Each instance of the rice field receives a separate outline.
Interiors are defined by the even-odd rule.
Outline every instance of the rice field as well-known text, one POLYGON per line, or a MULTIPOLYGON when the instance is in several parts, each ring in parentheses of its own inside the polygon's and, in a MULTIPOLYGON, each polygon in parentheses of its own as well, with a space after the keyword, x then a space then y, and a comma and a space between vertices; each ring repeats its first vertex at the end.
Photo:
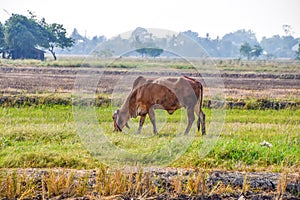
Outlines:
MULTIPOLYGON (((146 160, 149 152, 159 151, 161 147, 179 138, 184 137, 189 141, 181 152, 165 165, 176 167, 211 168, 228 170, 275 171, 279 172, 287 168, 295 171, 299 170, 300 144, 299 132, 300 128, 300 110, 287 109, 281 110, 248 110, 234 109, 226 110, 222 130, 216 138, 216 142, 205 158, 198 154, 203 144, 204 137, 196 131, 196 124, 190 136, 181 136, 177 129, 181 119, 185 117, 185 111, 177 110, 173 115, 166 115, 163 111, 157 112, 159 134, 152 136, 152 128, 148 119, 140 136, 135 134, 138 120, 131 120, 130 124, 131 128, 121 133, 113 132, 112 114, 115 108, 108 106, 95 107, 97 122, 94 126, 95 130, 102 126, 103 134, 98 137, 106 136, 112 145, 138 155, 144 155, 146 160), (262 146, 263 141, 269 142, 273 147, 262 146)), ((33 107, 29 106, 15 107, 0 107, 1 120, 0 127, 0 142, 1 146, 0 159, 0 166, 6 168, 45 168, 60 167, 82 169, 91 169, 99 167, 106 163, 108 158, 98 159, 94 154, 97 150, 88 151, 89 147, 79 131, 80 127, 74 118, 74 111, 71 106, 57 105, 42 106, 33 107)), ((212 110, 205 109, 208 127, 212 120, 211 116, 212 110)), ((90 131, 92 139, 97 141, 97 132, 90 131)), ((158 159, 164 160, 163 155, 157 153, 158 159)), ((111 157, 118 157, 108 152, 111 157)), ((123 160, 119 158, 118 163, 123 160)))

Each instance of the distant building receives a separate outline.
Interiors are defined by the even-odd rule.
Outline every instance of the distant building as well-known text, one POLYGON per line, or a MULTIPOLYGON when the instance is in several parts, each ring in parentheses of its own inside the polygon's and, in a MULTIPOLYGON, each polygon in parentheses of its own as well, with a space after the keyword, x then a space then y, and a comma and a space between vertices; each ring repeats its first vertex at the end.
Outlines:
POLYGON ((21 49, 12 49, 0 50, 0 53, 2 53, 2 58, 11 59, 15 60, 16 59, 33 59, 42 60, 42 62, 45 58, 45 55, 44 55, 46 52, 42 50, 36 48, 32 48, 27 50, 21 49))

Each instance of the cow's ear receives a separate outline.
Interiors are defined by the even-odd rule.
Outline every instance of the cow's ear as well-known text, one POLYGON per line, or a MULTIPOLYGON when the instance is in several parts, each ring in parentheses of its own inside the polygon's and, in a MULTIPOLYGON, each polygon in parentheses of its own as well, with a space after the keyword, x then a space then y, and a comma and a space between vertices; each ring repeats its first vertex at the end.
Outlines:
POLYGON ((129 130, 130 128, 128 124, 127 122, 125 125, 129 130))

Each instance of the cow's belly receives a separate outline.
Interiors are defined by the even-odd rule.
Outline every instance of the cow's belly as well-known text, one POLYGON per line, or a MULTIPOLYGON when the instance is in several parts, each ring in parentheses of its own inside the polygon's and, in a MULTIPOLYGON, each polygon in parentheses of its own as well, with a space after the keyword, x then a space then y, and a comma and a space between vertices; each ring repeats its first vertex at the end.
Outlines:
POLYGON ((169 114, 173 114, 176 110, 181 108, 182 106, 178 103, 174 104, 166 104, 162 105, 160 104, 156 104, 152 107, 155 109, 157 109, 166 110, 169 114))

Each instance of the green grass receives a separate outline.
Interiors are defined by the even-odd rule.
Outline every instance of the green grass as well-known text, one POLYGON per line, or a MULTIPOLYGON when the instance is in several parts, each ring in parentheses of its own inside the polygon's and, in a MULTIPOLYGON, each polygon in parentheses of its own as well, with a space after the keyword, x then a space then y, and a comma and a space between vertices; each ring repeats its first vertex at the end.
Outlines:
POLYGON ((201 71, 201 73, 215 73, 219 70, 225 73, 237 73, 241 74, 246 73, 255 73, 286 74, 298 74, 300 69, 300 62, 293 60, 257 60, 249 61, 237 59, 208 59, 204 60, 187 58, 187 61, 183 59, 154 58, 133 58, 121 57, 105 58, 69 56, 59 56, 55 62, 52 58, 47 58, 46 61, 32 60, 14 60, 0 59, 0 66, 5 67, 30 67, 34 66, 43 67, 88 67, 105 68, 109 66, 111 68, 130 69, 134 68, 141 69, 145 69, 148 67, 153 67, 157 69, 174 69, 186 71, 194 71, 196 65, 201 71))
POLYGON ((1 118, 0 129, 1 130, 0 141, 1 152, 0 153, 0 167, 60 167, 91 168, 96 166, 97 164, 96 160, 92 158, 82 145, 74 127, 72 119, 72 111, 70 106, 41 106, 39 107, 30 107, 14 108, 16 107, 1 108, 0 114, 1 118))
POLYGON ((209 154, 203 159, 198 160, 194 159, 197 154, 197 145, 202 142, 195 142, 189 149, 186 157, 182 157, 178 162, 173 165, 179 166, 179 163, 189 163, 193 166, 216 168, 223 168, 231 170, 244 170, 249 171, 262 170, 281 171, 287 168, 299 169, 300 165, 299 156, 300 158, 300 137, 299 133, 300 127, 300 110, 285 110, 276 111, 272 110, 227 110, 226 120, 222 134, 221 134, 218 142, 209 154), (265 140, 272 144, 271 149, 260 144, 265 140))
MULTIPOLYGON (((56 167, 79 168, 96 168, 103 165, 96 158, 108 159, 108 155, 113 162, 119 155, 119 151, 108 152, 104 155, 98 155, 104 150, 99 147, 98 151, 89 153, 88 149, 92 149, 101 143, 100 139, 107 138, 110 144, 114 147, 125 150, 128 154, 122 154, 124 161, 129 162, 136 159, 131 156, 136 155, 146 163, 153 161, 175 161, 168 164, 172 166, 183 167, 218 168, 232 170, 260 170, 283 171, 286 167, 296 171, 300 166, 300 137, 299 133, 300 127, 300 110, 242 110, 234 109, 226 110, 226 117, 222 132, 216 144, 206 157, 199 157, 199 150, 203 144, 203 137, 198 133, 193 137, 176 135, 175 133, 186 127, 177 127, 180 121, 185 119, 187 113, 178 111, 171 116, 161 112, 157 112, 158 127, 162 129, 158 135, 152 137, 152 128, 148 119, 140 136, 133 134, 137 128, 138 119, 130 121, 131 129, 125 131, 129 134, 111 132, 113 128, 111 116, 113 110, 109 107, 96 108, 97 123, 89 128, 103 128, 103 136, 96 131, 87 146, 77 133, 79 128, 78 121, 74 120, 74 114, 71 106, 58 105, 46 106, 0 107, 0 168, 32 167, 47 168, 56 167), (193 140, 182 156, 182 147, 179 146, 188 140, 193 140), (270 142, 273 146, 272 148, 264 147, 259 144, 264 140, 270 142), (170 154, 164 154, 171 149, 170 154), (167 159, 175 155, 174 159, 167 159), (182 157, 175 159, 178 155, 182 157)), ((208 129, 213 110, 205 109, 207 115, 208 129)), ((195 123, 192 129, 195 133, 195 123)))

